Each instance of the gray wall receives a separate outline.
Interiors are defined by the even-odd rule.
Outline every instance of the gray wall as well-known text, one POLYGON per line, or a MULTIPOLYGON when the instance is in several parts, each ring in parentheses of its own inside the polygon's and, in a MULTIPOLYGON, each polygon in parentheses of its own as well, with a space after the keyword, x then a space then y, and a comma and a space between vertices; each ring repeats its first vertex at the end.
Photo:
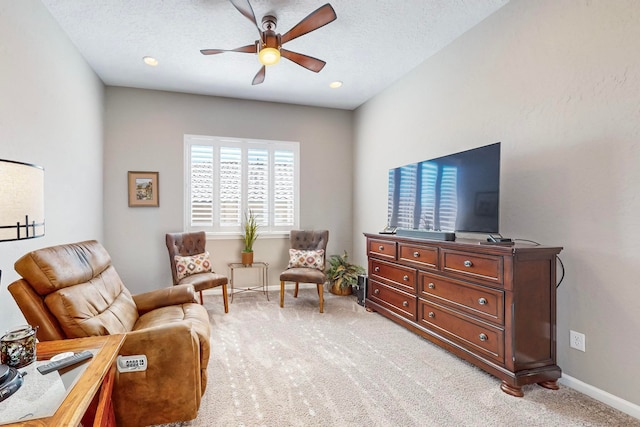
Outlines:
MULTIPOLYGON (((499 141, 502 145, 501 233, 507 237, 531 239, 547 244, 565 246, 561 256, 566 268, 566 278, 558 290, 558 362, 565 374, 636 405, 640 404, 640 364, 636 355, 640 353, 640 286, 640 233, 638 185, 640 181, 640 43, 640 2, 633 0, 597 1, 514 0, 355 112, 354 245, 358 262, 366 260, 363 232, 378 231, 386 221, 387 172, 389 168, 499 141), (586 333, 586 353, 569 348, 569 329, 586 333)), ((637 405, 633 409, 640 418, 637 405)))
POLYGON ((13 268, 14 262, 26 252, 41 247, 88 239, 102 239, 103 208, 102 199, 102 132, 104 87, 41 3, 34 0, 19 1, 0 1, 0 158, 37 164, 45 168, 45 209, 46 235, 41 238, 12 242, 0 242, 0 268, 2 272, 0 287, 0 332, 24 323, 24 319, 7 289, 7 285, 19 277, 13 268))
MULTIPOLYGON (((302 228, 325 228, 330 230, 328 254, 352 250, 352 187, 352 111, 307 107, 116 87, 108 87, 106 93, 105 160, 105 241, 124 283, 135 293, 165 286, 171 283, 169 260, 164 241, 165 233, 183 230, 183 136, 187 134, 240 137, 300 142, 301 172, 301 207, 300 224, 302 228), (130 208, 127 204, 127 171, 159 171, 160 208, 130 208)), ((279 274, 287 265, 289 243, 287 238, 258 238, 254 250, 255 259, 270 263, 270 285, 277 285, 279 274)), ((212 255, 214 271, 226 274, 228 262, 240 262, 241 240, 237 239, 209 240, 206 247, 212 255)))

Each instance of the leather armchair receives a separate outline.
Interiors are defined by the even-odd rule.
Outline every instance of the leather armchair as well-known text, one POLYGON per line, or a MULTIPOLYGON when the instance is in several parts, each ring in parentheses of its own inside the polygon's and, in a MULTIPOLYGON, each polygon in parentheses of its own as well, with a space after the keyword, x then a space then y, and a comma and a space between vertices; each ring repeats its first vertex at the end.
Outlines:
POLYGON ((210 351, 210 325, 207 311, 196 302, 194 288, 190 285, 181 285, 132 296, 120 279, 105 248, 95 240, 40 249, 26 254, 15 263, 15 269, 23 277, 9 285, 9 289, 29 324, 38 327, 37 338, 41 341, 114 334, 126 334, 120 355, 146 354, 148 370, 140 372, 116 373, 112 397, 118 426, 135 427, 195 419, 207 382, 207 367, 210 351))

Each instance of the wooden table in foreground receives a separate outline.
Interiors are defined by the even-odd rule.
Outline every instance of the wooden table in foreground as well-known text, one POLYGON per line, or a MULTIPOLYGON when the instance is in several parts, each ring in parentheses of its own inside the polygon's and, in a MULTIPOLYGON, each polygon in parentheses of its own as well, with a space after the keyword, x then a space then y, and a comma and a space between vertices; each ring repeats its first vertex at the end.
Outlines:
POLYGON ((78 426, 82 422, 82 426, 115 426, 115 421, 111 399, 111 392, 115 375, 115 361, 124 340, 125 335, 112 335, 53 341, 38 342, 37 347, 37 360, 47 360, 57 354, 65 352, 79 352, 85 350, 91 350, 95 352, 86 369, 69 392, 65 399, 53 416, 46 418, 37 419, 7 425, 11 427, 24 426, 46 426, 50 427, 69 426, 78 426))

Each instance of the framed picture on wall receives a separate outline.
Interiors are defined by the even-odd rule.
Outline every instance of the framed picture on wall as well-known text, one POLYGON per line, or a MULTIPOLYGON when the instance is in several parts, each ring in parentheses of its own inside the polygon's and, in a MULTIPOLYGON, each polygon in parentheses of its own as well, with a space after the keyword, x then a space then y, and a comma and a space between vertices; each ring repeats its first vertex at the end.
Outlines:
POLYGON ((159 172, 132 171, 128 171, 128 203, 129 207, 159 207, 159 172))

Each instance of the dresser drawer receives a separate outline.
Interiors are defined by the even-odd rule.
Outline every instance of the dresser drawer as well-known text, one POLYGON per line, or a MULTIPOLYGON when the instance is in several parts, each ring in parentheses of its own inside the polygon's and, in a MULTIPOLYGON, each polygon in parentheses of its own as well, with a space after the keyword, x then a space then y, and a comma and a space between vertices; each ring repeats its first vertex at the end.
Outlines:
POLYGON ((398 250, 398 260, 412 263, 422 268, 437 269, 438 265, 438 248, 434 247, 422 246, 399 243, 398 250))
POLYGON ((419 297, 437 301, 443 304, 448 305, 455 309, 462 310, 472 315, 500 324, 504 324, 504 291, 452 279, 448 279, 437 275, 423 272, 419 272, 418 277, 418 295, 419 297))
POLYGON ((368 294, 368 298, 373 301, 402 316, 413 321, 417 320, 416 319, 417 296, 401 291, 397 289, 369 279, 368 294))
POLYGON ((501 364, 504 364, 504 330, 478 321, 434 303, 420 299, 418 303, 418 320, 421 325, 462 345, 474 353, 478 353, 501 364))
POLYGON ((397 251, 397 247, 396 242, 383 240, 373 239, 367 239, 367 248, 368 256, 372 256, 392 260, 396 260, 397 251))
POLYGON ((417 274, 415 269, 385 262, 373 259, 369 259, 369 276, 372 278, 391 286, 393 286, 415 295, 416 291, 416 278, 417 274))
POLYGON ((483 279, 498 284, 502 285, 503 281, 503 258, 499 256, 479 254, 446 250, 442 250, 442 270, 446 272, 457 274, 475 279, 483 279))

